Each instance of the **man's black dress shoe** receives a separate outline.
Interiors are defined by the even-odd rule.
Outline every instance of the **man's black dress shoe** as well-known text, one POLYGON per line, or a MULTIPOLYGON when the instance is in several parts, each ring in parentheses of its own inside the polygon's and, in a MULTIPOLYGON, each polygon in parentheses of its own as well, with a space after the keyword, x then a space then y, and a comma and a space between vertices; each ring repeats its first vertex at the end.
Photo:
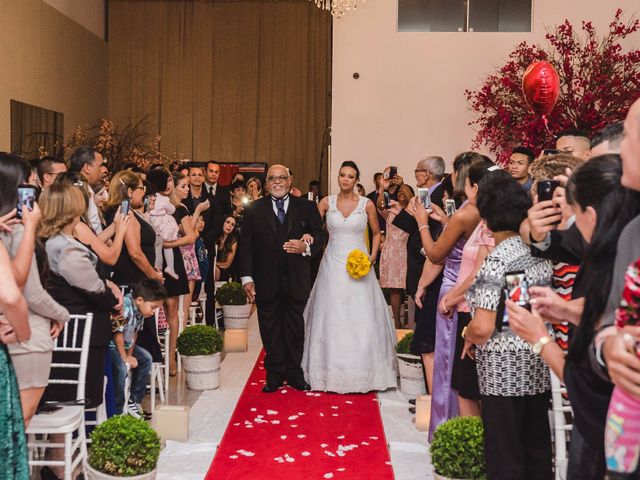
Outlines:
POLYGON ((268 383, 263 387, 262 392, 267 393, 272 393, 278 390, 283 385, 281 381, 280 383, 268 383))
POLYGON ((305 381, 303 380, 299 380, 297 381, 290 381, 289 380, 288 385, 297 390, 302 391, 309 391, 311 388, 309 384, 305 381))
POLYGON ((416 404, 416 399, 409 399, 408 401, 410 404, 415 406, 416 404))
POLYGON ((409 407, 409 412, 413 414, 417 413, 416 412, 416 407, 409 407))

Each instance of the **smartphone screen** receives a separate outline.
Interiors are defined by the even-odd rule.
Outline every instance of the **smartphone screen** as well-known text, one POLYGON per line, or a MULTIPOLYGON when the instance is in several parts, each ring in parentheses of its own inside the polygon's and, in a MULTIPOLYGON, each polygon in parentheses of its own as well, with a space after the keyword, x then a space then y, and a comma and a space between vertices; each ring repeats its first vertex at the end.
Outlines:
POLYGON ((555 189, 559 186, 559 182, 552 180, 542 180, 537 183, 537 187, 538 201, 552 200, 555 189))
POLYGON ((389 178, 393 179, 397 174, 398 168, 397 170, 397 166, 390 166, 389 177, 389 178))
POLYGON ((445 202, 445 209, 447 216, 451 217, 456 211, 456 207, 455 200, 453 199, 447 199, 445 202))
POLYGON ((129 211, 130 203, 128 199, 123 199, 121 203, 121 207, 120 208, 121 214, 125 216, 128 215, 129 211))
POLYGON ((389 209, 390 207, 390 196, 388 192, 386 191, 383 192, 384 198, 384 207, 385 209, 389 209))
POLYGON ((18 187, 18 198, 16 207, 17 211, 16 217, 21 220, 22 216, 22 209, 24 205, 25 207, 32 211, 35 200, 35 195, 36 191, 34 186, 28 185, 22 185, 18 187))
POLYGON ((418 188, 418 195, 422 204, 423 205, 425 209, 429 210, 431 208, 431 204, 429 190, 428 188, 418 188))
MULTIPOLYGON (((517 271, 513 272, 507 272, 505 275, 505 298, 515 303, 528 309, 530 309, 528 286, 525 273, 524 271, 517 271)), ((508 317, 505 308, 505 313, 503 319, 503 324, 508 324, 508 317)))

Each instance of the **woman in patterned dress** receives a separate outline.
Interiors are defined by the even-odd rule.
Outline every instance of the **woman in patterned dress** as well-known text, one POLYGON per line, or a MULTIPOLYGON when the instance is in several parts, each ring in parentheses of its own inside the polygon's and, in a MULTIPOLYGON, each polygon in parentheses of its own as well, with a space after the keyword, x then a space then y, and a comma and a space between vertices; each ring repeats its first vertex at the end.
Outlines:
MULTIPOLYGON (((409 201, 413 196, 412 188, 403 184, 398 192, 398 202, 392 201, 390 209, 379 210, 380 215, 386 220, 386 235, 380 259, 380 287, 390 289, 390 299, 396 328, 403 328, 400 316, 402 293, 406 286, 407 266, 407 246, 408 233, 393 225, 393 221, 398 213, 407 206, 409 201)), ((384 188, 388 187, 389 180, 382 180, 384 188)))
MULTIPOLYGON (((504 304, 505 274, 509 272, 524 272, 528 285, 550 285, 552 273, 552 262, 533 257, 519 235, 519 228, 531 205, 531 199, 519 183, 506 173, 497 172, 482 179, 477 196, 477 207, 481 217, 493 234, 496 246, 484 261, 466 296, 472 310, 472 319, 463 335, 465 339, 464 355, 474 345, 482 407, 487 475, 488 479, 552 479, 551 456, 551 436, 548 418, 550 386, 548 369, 540 357, 534 353, 532 346, 511 331, 504 304)), ((547 343, 553 337, 544 337, 547 343)))

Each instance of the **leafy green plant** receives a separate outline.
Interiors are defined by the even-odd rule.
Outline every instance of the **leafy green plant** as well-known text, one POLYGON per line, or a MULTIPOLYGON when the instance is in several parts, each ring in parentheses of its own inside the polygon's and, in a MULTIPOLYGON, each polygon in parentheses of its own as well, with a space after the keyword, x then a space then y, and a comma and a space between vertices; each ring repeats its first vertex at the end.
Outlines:
POLYGON ((211 326, 205 325, 193 325, 185 328, 180 334, 177 339, 177 348, 179 353, 186 356, 207 355, 213 354, 221 351, 223 346, 223 340, 220 332, 211 326))
POLYGON ((247 298, 241 284, 236 282, 228 282, 216 290, 216 300, 221 305, 245 305, 247 302, 247 298))
POLYGON ((409 332, 399 341, 397 342, 396 347, 396 352, 400 354, 411 354, 410 348, 413 338, 413 332, 409 332))
POLYGON ((111 418, 96 427, 91 434, 91 446, 88 457, 88 462, 91 467, 106 474, 121 477, 127 477, 139 475, 150 472, 156 468, 160 450, 160 439, 157 434, 146 422, 128 415, 119 415, 111 418))
POLYGON ((430 448, 431 460, 436 472, 440 475, 451 478, 477 480, 482 480, 486 478, 483 425, 480 417, 456 417, 441 424, 435 431, 430 448))

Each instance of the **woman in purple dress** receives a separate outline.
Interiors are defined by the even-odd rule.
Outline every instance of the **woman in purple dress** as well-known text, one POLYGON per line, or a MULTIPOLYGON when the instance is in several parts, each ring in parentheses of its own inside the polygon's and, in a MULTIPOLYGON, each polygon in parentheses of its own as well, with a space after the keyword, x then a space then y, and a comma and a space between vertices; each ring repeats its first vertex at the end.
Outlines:
MULTIPOLYGON (((475 208, 467 208, 467 202, 449 218, 438 206, 432 206, 432 212, 428 212, 419 201, 414 200, 415 216, 420 230, 422 243, 427 257, 433 264, 445 264, 442 284, 439 299, 446 295, 457 282, 462 256, 462 251, 467 240, 473 233, 480 220, 478 212, 475 208), (443 223, 445 227, 437 241, 433 241, 428 226, 428 216, 443 223)), ((436 333, 433 384, 429 438, 430 442, 437 426, 450 418, 458 415, 458 405, 456 393, 451 387, 451 377, 456 345, 457 317, 456 312, 449 318, 438 311, 436 319, 436 333)), ((456 157, 452 177, 455 198, 460 199, 464 198, 464 188, 469 167, 484 160, 482 155, 472 152, 467 152, 456 157)), ((422 294, 418 291, 416 297, 422 294)))

